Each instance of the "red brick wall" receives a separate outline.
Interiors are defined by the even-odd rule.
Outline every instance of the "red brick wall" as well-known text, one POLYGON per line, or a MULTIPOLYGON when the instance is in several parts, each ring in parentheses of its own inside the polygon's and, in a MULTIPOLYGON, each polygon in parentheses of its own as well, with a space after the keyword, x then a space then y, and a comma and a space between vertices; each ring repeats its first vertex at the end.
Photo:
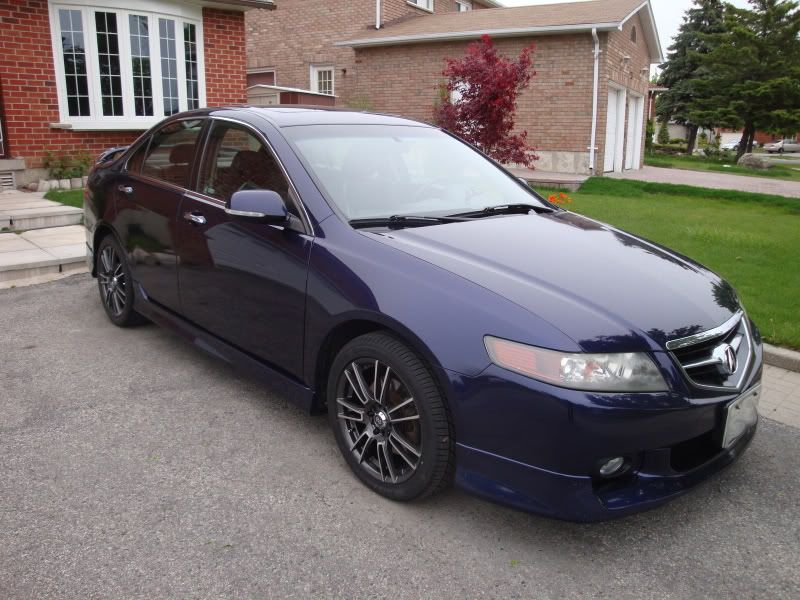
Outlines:
MULTIPOLYGON (((519 129, 527 130, 532 144, 542 150, 585 152, 590 140, 592 105, 593 42, 590 35, 546 36, 535 38, 496 39, 494 43, 501 53, 510 57, 518 56, 522 48, 532 42, 536 43, 534 61, 537 74, 518 100, 516 123, 519 129)), ((433 107, 444 79, 441 74, 446 57, 463 56, 467 42, 424 44, 359 49, 357 53, 358 73, 357 92, 369 99, 376 110, 398 114, 427 121, 432 118, 433 107)))
MULTIPOLYGON (((333 65, 335 69, 335 91, 338 105, 368 108, 355 91, 355 55, 351 48, 334 46, 335 42, 357 38, 362 34, 375 29, 376 5, 375 0, 279 0, 276 11, 252 10, 246 14, 247 48, 247 65, 249 69, 276 69, 276 85, 306 89, 310 88, 310 65, 333 65)), ((404 0, 382 0, 382 23, 388 23, 399 18, 418 17, 423 18, 431 13, 410 5, 404 0)), ((455 0, 434 0, 435 13, 455 11, 455 0)), ((477 3, 473 3, 474 9, 485 8, 477 3)))
POLYGON ((246 103, 246 63, 244 14, 208 8, 203 8, 203 24, 207 105, 212 106, 235 103, 246 103))
POLYGON ((82 150, 97 153, 110 146, 128 144, 140 134, 129 132, 76 132, 51 128, 48 124, 60 122, 59 115, 47 0, 3 0, 0 4, 0 76, 2 80, 8 149, 9 156, 25 158, 27 168, 40 167, 45 150, 72 155, 82 150))
MULTIPOLYGON (((50 151, 69 155, 84 151, 94 155, 111 146, 129 144, 141 134, 137 131, 74 131, 52 128, 49 124, 60 122, 47 0, 0 0, 0 80, 2 84, 8 151, 8 156, 25 159, 27 168, 41 167, 44 153, 50 151)), ((208 105, 245 102, 244 18, 242 13, 203 9, 207 100, 208 105)))

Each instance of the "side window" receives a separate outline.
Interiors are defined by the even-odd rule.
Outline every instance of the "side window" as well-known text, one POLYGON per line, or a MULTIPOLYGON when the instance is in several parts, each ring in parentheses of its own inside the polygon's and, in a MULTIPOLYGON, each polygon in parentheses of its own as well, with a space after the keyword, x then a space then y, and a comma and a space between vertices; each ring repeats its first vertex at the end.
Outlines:
POLYGON ((189 188, 191 171, 199 137, 204 121, 200 119, 176 121, 168 124, 154 134, 151 139, 141 170, 140 174, 184 188, 189 188))
POLYGON ((243 127, 225 122, 215 122, 209 136, 205 161, 201 171, 200 190, 203 194, 219 199, 228 204, 233 194, 241 190, 265 189, 274 191, 281 195, 289 211, 299 217, 297 209, 289 193, 289 185, 274 157, 271 153, 254 134, 243 127))
POLYGON ((139 149, 128 160, 127 165, 127 169, 129 173, 140 174, 145 155, 148 149, 150 138, 139 147, 139 149))

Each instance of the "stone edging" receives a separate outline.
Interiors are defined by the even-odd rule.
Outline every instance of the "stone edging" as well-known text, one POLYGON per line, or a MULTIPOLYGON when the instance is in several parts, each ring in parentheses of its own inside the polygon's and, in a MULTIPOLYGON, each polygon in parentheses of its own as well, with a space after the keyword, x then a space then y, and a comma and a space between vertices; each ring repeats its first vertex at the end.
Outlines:
POLYGON ((791 371, 800 372, 800 352, 778 347, 768 344, 764 344, 763 349, 764 362, 769 365, 779 367, 791 371))

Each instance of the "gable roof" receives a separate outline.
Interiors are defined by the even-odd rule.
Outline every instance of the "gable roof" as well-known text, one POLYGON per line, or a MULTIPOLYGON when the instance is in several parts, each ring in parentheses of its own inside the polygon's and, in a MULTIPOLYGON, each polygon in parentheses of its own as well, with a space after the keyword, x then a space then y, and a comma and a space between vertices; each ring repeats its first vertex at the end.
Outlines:
POLYGON ((338 42, 336 46, 350 46, 354 48, 446 41, 476 39, 485 34, 496 38, 567 33, 599 31, 611 31, 622 28, 629 19, 640 13, 646 40, 654 63, 664 60, 650 0, 592 0, 566 3, 515 7, 508 7, 420 16, 390 24, 378 30, 367 31, 361 38, 338 42))

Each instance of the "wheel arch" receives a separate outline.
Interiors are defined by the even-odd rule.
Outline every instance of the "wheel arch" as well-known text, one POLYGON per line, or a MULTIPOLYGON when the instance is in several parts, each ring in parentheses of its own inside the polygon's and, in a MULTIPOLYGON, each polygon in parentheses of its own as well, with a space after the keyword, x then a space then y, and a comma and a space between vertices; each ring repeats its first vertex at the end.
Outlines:
POLYGON ((337 354, 347 343, 365 334, 376 332, 384 332, 395 337, 417 353, 430 369, 432 375, 449 410, 449 388, 441 364, 427 345, 416 335, 406 327, 384 315, 367 314, 349 315, 332 326, 324 336, 312 361, 313 373, 311 381, 314 391, 312 412, 325 412, 325 394, 330 367, 337 354))
POLYGON ((108 222, 102 221, 97 224, 93 232, 92 245, 92 260, 91 275, 95 278, 97 276, 96 257, 96 250, 103 239, 109 235, 114 235, 119 242, 119 237, 113 227, 108 222))

